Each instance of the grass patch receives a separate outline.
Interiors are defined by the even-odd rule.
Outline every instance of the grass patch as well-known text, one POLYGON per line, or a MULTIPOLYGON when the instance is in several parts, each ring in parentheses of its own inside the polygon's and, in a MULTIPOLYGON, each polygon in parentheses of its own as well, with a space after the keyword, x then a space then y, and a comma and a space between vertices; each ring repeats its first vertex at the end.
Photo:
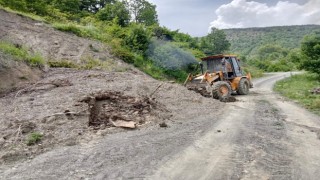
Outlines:
POLYGON ((29 135, 27 139, 26 144, 29 146, 34 145, 39 142, 40 142, 43 136, 43 135, 37 132, 34 132, 30 134, 29 135))
POLYGON ((12 10, 12 9, 8 7, 4 7, 0 5, 0 9, 2 9, 8 12, 16 14, 20 16, 22 16, 30 18, 34 20, 47 23, 47 21, 43 18, 40 16, 30 13, 22 12, 14 10, 12 10))
POLYGON ((49 60, 48 63, 49 67, 56 68, 79 68, 77 67, 79 66, 74 63, 70 61, 66 60, 49 60))
POLYGON ((320 95, 318 95, 310 93, 310 89, 311 90, 317 87, 320 87, 320 78, 316 74, 306 73, 304 74, 294 75, 289 78, 283 80, 276 83, 274 90, 278 92, 282 95, 296 101, 301 104, 306 108, 320 115, 320 95))
POLYGON ((106 43, 110 41, 111 37, 109 34, 94 26, 90 25, 81 25, 73 23, 53 23, 52 25, 55 29, 66 32, 72 33, 80 37, 90 38, 98 40, 106 43))
POLYGON ((30 54, 26 48, 20 45, 17 45, 10 43, 2 41, 0 41, 0 51, 1 51, 6 54, 11 56, 15 61, 22 61, 26 63, 31 66, 36 67, 40 67, 44 65, 45 63, 45 61, 43 57, 39 54, 38 53, 34 54, 30 54))

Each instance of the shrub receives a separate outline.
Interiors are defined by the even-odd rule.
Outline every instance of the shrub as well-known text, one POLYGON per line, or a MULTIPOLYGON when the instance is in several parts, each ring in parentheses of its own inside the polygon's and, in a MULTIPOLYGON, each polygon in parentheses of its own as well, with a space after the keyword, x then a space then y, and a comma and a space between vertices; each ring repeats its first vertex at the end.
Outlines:
POLYGON ((85 64, 84 65, 80 67, 83 69, 92 69, 96 67, 102 66, 103 64, 100 60, 92 58, 93 57, 88 57, 84 59, 81 61, 85 64))
POLYGON ((49 66, 53 68, 77 68, 78 66, 74 63, 70 61, 66 60, 49 60, 48 63, 49 66))
POLYGON ((126 37, 125 42, 128 47, 135 52, 142 54, 143 54, 147 51, 150 41, 151 38, 150 35, 146 29, 143 25, 135 25, 135 24, 131 26, 130 29, 128 37, 126 37))
POLYGON ((32 132, 34 133, 31 133, 27 139, 26 144, 29 146, 34 145, 42 140, 43 135, 37 132, 32 132))
POLYGON ((0 51, 1 51, 6 54, 11 55, 14 59, 22 61, 26 59, 28 55, 28 54, 27 50, 20 45, 13 45, 13 44, 1 41, 0 42, 0 51))
POLYGON ((40 67, 44 65, 45 63, 45 61, 43 57, 39 54, 34 54, 36 55, 29 56, 27 59, 27 63, 32 66, 36 67, 40 67))
POLYGON ((28 53, 27 49, 24 47, 20 45, 16 45, 9 43, 0 41, 0 51, 13 57, 14 60, 19 61, 23 61, 29 65, 32 66, 37 67, 41 67, 45 62, 44 58, 39 54, 35 54, 33 55, 28 53))

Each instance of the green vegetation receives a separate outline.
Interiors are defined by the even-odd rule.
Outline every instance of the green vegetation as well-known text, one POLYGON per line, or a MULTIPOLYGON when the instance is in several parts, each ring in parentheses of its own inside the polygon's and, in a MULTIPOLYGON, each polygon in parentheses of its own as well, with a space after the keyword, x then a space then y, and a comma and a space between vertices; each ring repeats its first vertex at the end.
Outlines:
POLYGON ((1 51, 6 54, 12 56, 13 59, 17 61, 21 61, 25 62, 31 66, 35 67, 39 67, 43 66, 45 62, 43 58, 40 54, 34 53, 35 54, 30 54, 26 48, 19 45, 16 45, 2 41, 0 41, 0 51, 1 51))
POLYGON ((29 134, 28 139, 27 137, 26 144, 29 146, 34 145, 42 140, 43 135, 37 132, 32 132, 34 133, 29 134))
POLYGON ((201 50, 203 50, 206 55, 219 54, 221 54, 225 52, 229 49, 231 45, 229 41, 227 40, 226 35, 223 30, 215 29, 217 28, 212 28, 210 33, 205 37, 200 39, 200 46, 201 50))
POLYGON ((307 70, 318 74, 319 76, 320 74, 320 31, 317 31, 312 34, 305 36, 302 42, 301 47, 302 54, 304 58, 302 58, 301 65, 301 67, 307 70))
POLYGON ((289 50, 299 48, 301 43, 304 36, 311 33, 316 30, 319 30, 320 26, 318 25, 305 25, 301 26, 282 26, 274 27, 254 28, 232 29, 228 29, 224 30, 227 36, 227 38, 231 43, 230 51, 235 53, 250 57, 257 55, 260 48, 265 45, 275 45, 289 50))
POLYGON ((46 63, 50 66, 48 67, 57 68, 79 68, 77 67, 79 66, 74 63, 70 61, 66 60, 50 60, 46 63))
MULTIPOLYGON (((301 60, 306 55, 300 51, 299 47, 303 36, 310 33, 314 30, 320 27, 316 25, 276 27, 220 30, 213 28, 207 36, 196 38, 184 33, 159 26, 156 6, 145 0, 103 0, 99 1, 93 0, 84 1, 78 0, 55 0, 51 1, 45 0, 18 0, 6 1, 0 0, 0 5, 13 9, 37 19, 37 18, 52 24, 56 29, 67 32, 73 33, 81 37, 95 39, 107 44, 112 48, 112 54, 128 63, 132 63, 137 67, 157 79, 175 79, 179 81, 186 78, 186 74, 195 71, 195 65, 200 58, 208 55, 224 53, 230 53, 239 55, 243 63, 245 71, 249 71, 255 77, 260 77, 263 71, 287 71, 296 70, 302 68, 309 70, 306 66, 301 66, 301 60)), ((94 60, 90 60, 86 65, 78 65, 78 68, 92 68, 95 66, 106 66, 106 63, 99 63, 94 60)), ((63 62, 49 62, 50 67, 74 67, 74 65, 61 61, 63 62)))
POLYGON ((231 52, 246 57, 246 63, 256 67, 264 71, 270 72, 283 71, 287 71, 296 70, 300 68, 300 62, 301 56, 300 47, 302 40, 304 36, 313 32, 314 31, 319 30, 320 26, 318 25, 306 25, 302 26, 285 26, 260 28, 230 29, 224 30, 227 35, 227 39, 231 42, 231 52))
POLYGON ((249 66, 245 64, 243 67, 245 73, 250 73, 253 78, 258 78, 263 76, 263 72, 262 70, 257 68, 253 66, 249 66))
MULTIPOLYGON (((187 74, 194 71, 194 66, 200 58, 205 56, 204 50, 208 53, 220 53, 224 52, 229 48, 230 44, 222 30, 213 29, 209 35, 202 38, 194 38, 187 34, 179 32, 178 30, 172 31, 165 27, 159 26, 156 6, 145 0, 103 0, 99 1, 93 0, 84 1, 78 0, 55 0, 51 1, 45 0, 12 0, 11 2, 0 0, 0 5, 28 14, 32 17, 40 16, 45 21, 52 24, 56 29, 67 32, 73 33, 81 37, 95 39, 107 44, 112 47, 112 54, 128 63, 131 63, 148 74, 157 79, 169 79, 176 80, 181 82, 186 78, 187 74), (167 45, 156 48, 152 47, 156 41, 165 41, 167 45), (168 60, 177 65, 173 67, 166 65, 171 63, 168 60), (209 52, 210 47, 214 49, 209 52), (173 49, 167 48, 172 46, 173 49)), ((106 66, 106 63, 99 63, 95 60, 90 59, 77 67, 86 69, 98 66, 106 66)), ((52 67, 74 67, 74 65, 63 61, 49 61, 48 64, 52 67)))
POLYGON ((295 100, 301 104, 308 109, 319 114, 320 116, 320 95, 318 95, 310 93, 310 90, 320 86, 319 76, 315 74, 307 73, 305 74, 297 75, 293 75, 293 76, 287 79, 277 82, 274 88, 274 89, 282 95, 291 99, 295 100))

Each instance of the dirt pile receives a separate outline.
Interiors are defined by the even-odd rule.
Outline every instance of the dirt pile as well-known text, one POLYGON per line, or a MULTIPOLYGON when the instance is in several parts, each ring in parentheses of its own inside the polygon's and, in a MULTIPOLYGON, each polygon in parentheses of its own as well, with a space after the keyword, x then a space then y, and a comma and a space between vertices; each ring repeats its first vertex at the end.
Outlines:
MULTIPOLYGON (((170 123, 176 123, 187 120, 196 119, 204 114, 209 117, 217 115, 224 105, 210 98, 204 98, 178 84, 158 81, 143 73, 131 66, 113 57, 109 52, 109 47, 97 42, 54 30, 53 28, 46 24, 0 10, 0 39, 27 46, 31 51, 39 52, 45 57, 51 60, 67 59, 77 63, 89 58, 99 59, 104 62, 110 62, 107 71, 97 70, 85 70, 58 68, 48 68, 36 78, 29 78, 25 75, 17 76, 18 80, 27 78, 27 82, 23 83, 16 89, 11 90, 0 97, 0 164, 33 157, 56 148, 88 142, 105 135, 127 131, 122 128, 114 128, 114 126, 122 127, 127 126, 143 129, 148 128, 159 128, 159 123, 165 122, 166 127, 170 127, 170 123), (28 138, 34 134, 42 138, 33 145, 28 147, 28 138), (85 104, 83 97, 88 97, 85 104), (159 84, 163 84, 160 88, 159 84)), ((1 73, 6 67, 0 65, 0 71, 1 84, 8 81, 1 81, 9 79, 18 71, 6 72, 2 77, 1 73)))
POLYGON ((210 93, 207 91, 206 86, 207 85, 194 84, 190 83, 186 85, 187 89, 191 91, 194 91, 200 94, 205 97, 209 97, 208 98, 212 97, 210 93))
MULTIPOLYGON (((208 92, 206 85, 207 84, 194 84, 190 83, 186 85, 186 88, 191 91, 195 91, 195 92, 200 94, 204 97, 208 98, 212 98, 212 94, 208 92)), ((238 100, 233 96, 231 96, 227 98, 221 98, 220 101, 223 102, 235 102, 238 100)))
POLYGON ((113 127, 136 128, 137 125, 141 125, 156 118, 156 114, 153 112, 160 108, 156 101, 150 98, 146 97, 136 97, 124 95, 122 92, 110 91, 105 92, 99 92, 91 95, 84 98, 81 102, 85 102, 88 104, 90 113, 89 118, 89 126, 93 126, 96 129, 100 128, 113 127))

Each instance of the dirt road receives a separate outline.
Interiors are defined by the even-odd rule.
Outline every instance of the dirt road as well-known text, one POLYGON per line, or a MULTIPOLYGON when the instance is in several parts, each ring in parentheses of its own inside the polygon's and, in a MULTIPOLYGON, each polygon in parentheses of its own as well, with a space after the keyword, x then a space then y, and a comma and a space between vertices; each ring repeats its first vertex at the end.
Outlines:
MULTIPOLYGON (((217 116, 203 112, 196 117, 192 117, 170 122, 168 128, 161 128, 157 126, 152 126, 139 130, 112 134, 88 143, 67 147, 59 147, 30 160, 9 165, 0 165, 0 176, 4 179, 317 179, 320 174, 320 117, 312 114, 272 92, 272 86, 275 81, 290 75, 289 73, 278 73, 259 79, 254 82, 255 87, 249 96, 237 96, 238 102, 226 104, 224 110, 217 116)), ((202 108, 200 103, 198 107, 193 108, 202 108)))

